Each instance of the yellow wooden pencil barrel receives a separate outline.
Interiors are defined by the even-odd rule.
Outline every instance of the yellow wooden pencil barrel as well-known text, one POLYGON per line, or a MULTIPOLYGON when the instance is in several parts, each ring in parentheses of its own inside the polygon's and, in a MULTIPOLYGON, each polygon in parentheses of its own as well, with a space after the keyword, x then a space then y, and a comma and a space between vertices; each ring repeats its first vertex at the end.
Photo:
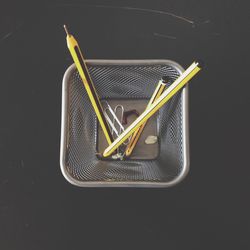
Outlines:
POLYGON ((104 158, 110 155, 126 140, 148 119, 156 112, 186 84, 187 84, 190 79, 200 71, 201 67, 200 63, 198 62, 194 62, 173 82, 162 94, 156 101, 137 118, 117 139, 113 141, 113 143, 106 148, 103 154, 104 158))
MULTIPOLYGON (((133 134, 128 145, 127 144, 126 150, 125 152, 126 156, 130 156, 132 154, 133 150, 135 147, 139 139, 142 132, 143 132, 144 128, 146 125, 147 121, 141 125, 133 134)), ((147 110, 151 105, 161 94, 165 88, 166 84, 161 80, 157 85, 155 90, 146 108, 147 110)))
POLYGON ((95 88, 90 76, 85 62, 78 44, 74 37, 70 34, 69 33, 66 26, 64 26, 65 30, 67 34, 66 41, 67 39, 67 45, 72 57, 78 71, 86 90, 97 117, 106 139, 109 145, 112 143, 113 139, 107 122, 105 118, 101 104, 95 88))

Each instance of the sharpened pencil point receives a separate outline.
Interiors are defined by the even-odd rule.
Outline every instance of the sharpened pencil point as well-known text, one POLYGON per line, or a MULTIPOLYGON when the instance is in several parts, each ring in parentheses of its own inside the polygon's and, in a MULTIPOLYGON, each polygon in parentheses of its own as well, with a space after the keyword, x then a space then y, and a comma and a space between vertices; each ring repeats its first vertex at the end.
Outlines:
POLYGON ((64 28, 67 35, 71 35, 69 33, 66 25, 63 25, 64 28))

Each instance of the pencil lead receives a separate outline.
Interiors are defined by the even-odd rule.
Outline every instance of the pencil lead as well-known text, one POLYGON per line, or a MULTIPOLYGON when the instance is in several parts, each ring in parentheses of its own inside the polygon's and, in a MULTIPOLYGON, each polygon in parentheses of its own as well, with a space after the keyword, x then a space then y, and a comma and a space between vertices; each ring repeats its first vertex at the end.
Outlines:
POLYGON ((63 26, 65 31, 67 35, 70 35, 68 31, 68 29, 66 25, 64 24, 63 26))

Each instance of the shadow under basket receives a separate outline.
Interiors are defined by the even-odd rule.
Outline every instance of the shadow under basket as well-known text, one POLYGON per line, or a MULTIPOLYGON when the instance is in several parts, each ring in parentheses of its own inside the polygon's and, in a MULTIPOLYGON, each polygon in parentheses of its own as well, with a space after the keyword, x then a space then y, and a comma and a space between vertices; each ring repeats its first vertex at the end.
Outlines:
MULTIPOLYGON (((60 163, 62 172, 65 178, 72 184, 83 187, 167 187, 179 183, 187 174, 189 167, 188 110, 188 87, 184 88, 172 98, 154 115, 156 136, 158 137, 157 152, 152 158, 147 157, 150 152, 146 148, 140 151, 143 157, 133 157, 124 160, 104 159, 98 155, 98 135, 100 132, 97 119, 82 82, 76 69, 74 63, 66 71, 63 79, 62 102, 62 118, 60 163)), ((183 70, 181 66, 172 61, 166 60, 88 60, 86 62, 92 79, 101 100, 113 101, 127 103, 143 100, 145 104, 147 100, 149 100, 162 76, 169 76, 172 83, 180 74, 183 70)))

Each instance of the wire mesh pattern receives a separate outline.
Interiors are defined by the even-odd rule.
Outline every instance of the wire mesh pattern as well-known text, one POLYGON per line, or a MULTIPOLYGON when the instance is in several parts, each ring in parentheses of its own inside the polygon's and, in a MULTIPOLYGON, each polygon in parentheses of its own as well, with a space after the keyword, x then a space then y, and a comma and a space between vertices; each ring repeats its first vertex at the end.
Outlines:
MULTIPOLYGON (((183 115, 183 93, 181 92, 176 95, 166 104, 160 110, 157 118, 159 143, 160 145, 158 158, 151 160, 126 160, 122 161, 109 159, 107 160, 100 159, 97 155, 97 120, 86 92, 78 73, 73 66, 66 74, 64 88, 65 93, 63 103, 65 110, 64 130, 62 134, 64 137, 61 154, 61 166, 70 178, 72 183, 82 186, 97 182, 101 185, 123 183, 134 186, 138 183, 148 185, 160 183, 168 184, 181 175, 183 171, 185 154, 184 149, 184 132, 183 125, 185 122, 183 115)), ((179 76, 180 72, 176 65, 172 65, 169 61, 156 63, 154 60, 151 65, 148 60, 145 63, 141 62, 131 64, 127 63, 117 63, 113 61, 105 63, 99 63, 93 60, 88 63, 89 70, 97 91, 101 99, 149 99, 161 77, 166 75, 170 77, 172 82, 179 76)))

